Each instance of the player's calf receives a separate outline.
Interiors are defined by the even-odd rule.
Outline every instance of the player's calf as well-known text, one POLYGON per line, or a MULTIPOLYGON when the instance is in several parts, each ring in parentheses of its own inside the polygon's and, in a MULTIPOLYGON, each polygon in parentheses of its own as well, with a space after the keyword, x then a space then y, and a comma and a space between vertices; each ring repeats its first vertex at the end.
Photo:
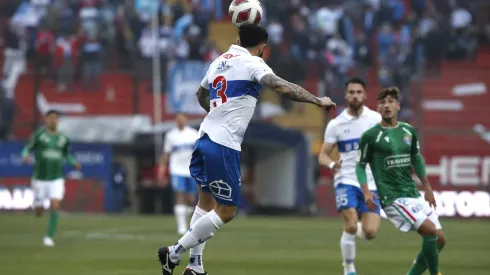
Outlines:
POLYGON ((54 246, 54 243, 53 238, 56 232, 57 227, 59 219, 59 215, 60 201, 55 199, 52 199, 50 203, 50 214, 49 218, 47 231, 43 241, 45 246, 54 246))
POLYGON ((437 234, 438 240, 437 238, 438 249, 440 253, 443 248, 444 248, 446 244, 446 240, 445 235, 442 230, 437 230, 437 234))
POLYGON ((423 238, 422 249, 423 254, 428 266, 431 275, 435 275, 439 273, 439 261, 437 235, 437 231, 436 227, 432 221, 428 218, 423 221, 423 222, 420 226, 417 231, 423 238))
POLYGON ((356 273, 354 261, 355 263, 356 249, 356 234, 358 230, 358 222, 357 209, 350 207, 352 208, 342 209, 341 213, 344 219, 344 231, 341 237, 340 244, 343 261, 344 270, 344 274, 350 275, 356 273))

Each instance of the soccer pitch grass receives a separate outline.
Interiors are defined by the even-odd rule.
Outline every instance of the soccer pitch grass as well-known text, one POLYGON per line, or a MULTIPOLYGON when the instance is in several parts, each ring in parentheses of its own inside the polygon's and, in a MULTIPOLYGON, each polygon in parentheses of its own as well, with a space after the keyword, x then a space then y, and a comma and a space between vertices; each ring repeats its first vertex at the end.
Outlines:
MULTIPOLYGON (((118 216, 66 215, 61 216, 55 248, 42 248, 42 239, 48 218, 37 219, 30 214, 0 214, 0 275, 72 275, 161 274, 155 251, 161 246, 175 243, 177 239, 173 216, 118 216)), ((339 240, 342 226, 340 219, 336 218, 237 217, 232 223, 221 229, 206 247, 204 258, 206 270, 212 275, 249 275, 256 274, 307 275, 343 274, 339 249, 339 240)), ((479 275, 490 274, 490 221, 441 220, 449 242, 441 255, 441 267, 444 275, 454 275, 458 274, 479 275)), ((359 241, 356 264, 359 275, 385 275, 406 274, 421 245, 420 238, 415 234, 399 233, 389 221, 383 221, 378 237, 372 242, 359 241)), ((181 274, 188 260, 186 255, 174 274, 181 274)))

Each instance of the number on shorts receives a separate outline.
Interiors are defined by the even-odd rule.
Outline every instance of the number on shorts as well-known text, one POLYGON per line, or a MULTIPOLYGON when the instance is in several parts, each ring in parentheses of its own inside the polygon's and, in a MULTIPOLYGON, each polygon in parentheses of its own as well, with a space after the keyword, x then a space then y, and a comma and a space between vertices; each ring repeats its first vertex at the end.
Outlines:
POLYGON ((407 201, 403 199, 398 199, 397 202, 407 207, 411 206, 411 204, 407 201))
MULTIPOLYGON (((217 97, 221 98, 221 104, 223 104, 227 102, 226 90, 227 88, 227 82, 224 76, 219 76, 213 81, 212 86, 213 89, 217 89, 217 97), (221 86, 218 90, 218 85, 221 84, 221 86)), ((213 105, 216 108, 218 106, 217 101, 215 101, 214 100, 213 105)))
POLYGON ((336 200, 337 208, 346 206, 348 203, 348 201, 347 194, 341 194, 336 196, 336 200))

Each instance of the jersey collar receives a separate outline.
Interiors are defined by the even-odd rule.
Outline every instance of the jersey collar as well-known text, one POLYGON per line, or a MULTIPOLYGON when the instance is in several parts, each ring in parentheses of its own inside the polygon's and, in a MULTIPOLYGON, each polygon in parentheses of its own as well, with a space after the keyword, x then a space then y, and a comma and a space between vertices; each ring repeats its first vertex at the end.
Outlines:
MULTIPOLYGON (((348 120, 353 120, 357 118, 353 116, 348 113, 348 108, 346 108, 343 112, 344 117, 348 120)), ((370 109, 368 107, 364 105, 363 107, 363 111, 359 117, 362 117, 367 115, 370 109)))
POLYGON ((238 52, 243 54, 245 55, 252 56, 249 51, 245 48, 242 47, 238 45, 231 45, 230 47, 230 51, 238 52))

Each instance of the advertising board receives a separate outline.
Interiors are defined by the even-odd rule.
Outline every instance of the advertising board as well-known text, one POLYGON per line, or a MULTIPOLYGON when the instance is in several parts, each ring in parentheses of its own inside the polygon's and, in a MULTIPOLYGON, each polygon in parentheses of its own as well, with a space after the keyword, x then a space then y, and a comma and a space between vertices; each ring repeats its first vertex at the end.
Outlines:
MULTIPOLYGON (((112 150, 110 146, 94 144, 72 144, 71 151, 77 161, 82 164, 82 171, 76 171, 68 164, 64 165, 63 169, 66 181, 65 186, 65 196, 63 209, 67 211, 80 211, 95 212, 110 211, 112 204, 112 169, 113 165, 112 156, 112 150)), ((30 179, 33 169, 34 159, 28 164, 22 163, 21 151, 25 144, 22 142, 4 142, 0 144, 0 211, 11 210, 24 210, 28 209, 32 206, 33 196, 30 186, 30 179)))

